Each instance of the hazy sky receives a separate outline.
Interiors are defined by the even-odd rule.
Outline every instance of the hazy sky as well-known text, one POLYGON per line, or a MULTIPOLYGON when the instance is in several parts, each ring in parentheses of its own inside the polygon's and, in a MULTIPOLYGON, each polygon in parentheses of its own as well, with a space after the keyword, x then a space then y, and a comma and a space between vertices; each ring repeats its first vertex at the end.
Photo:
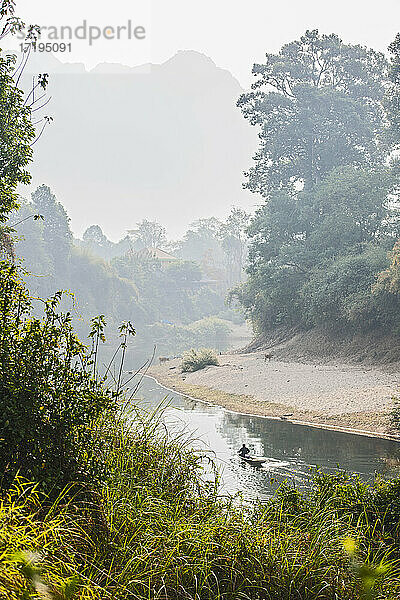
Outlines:
POLYGON ((73 0, 58 2, 51 0, 17 0, 18 12, 27 19, 44 24, 79 25, 83 19, 94 25, 122 25, 130 18, 135 25, 145 25, 148 30, 148 41, 98 41, 90 48, 86 42, 74 43, 71 55, 58 56, 64 61, 83 61, 89 68, 103 61, 119 62, 132 66, 151 60, 157 63, 163 62, 181 49, 193 49, 207 54, 220 66, 229 69, 245 87, 249 84, 251 67, 254 61, 262 61, 265 51, 277 51, 282 44, 296 38, 308 28, 318 28, 325 33, 336 32, 346 41, 371 46, 384 52, 400 27, 400 0, 337 0, 333 2, 323 2, 319 0, 214 0, 152 0, 115 0, 108 2, 73 0))

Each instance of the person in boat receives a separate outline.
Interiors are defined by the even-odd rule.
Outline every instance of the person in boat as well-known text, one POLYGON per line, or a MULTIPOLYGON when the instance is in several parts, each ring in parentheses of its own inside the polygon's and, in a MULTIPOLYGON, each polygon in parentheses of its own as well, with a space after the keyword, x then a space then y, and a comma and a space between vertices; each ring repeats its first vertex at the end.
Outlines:
POLYGON ((244 443, 238 452, 239 456, 243 458, 248 458, 250 455, 250 451, 246 446, 244 443))

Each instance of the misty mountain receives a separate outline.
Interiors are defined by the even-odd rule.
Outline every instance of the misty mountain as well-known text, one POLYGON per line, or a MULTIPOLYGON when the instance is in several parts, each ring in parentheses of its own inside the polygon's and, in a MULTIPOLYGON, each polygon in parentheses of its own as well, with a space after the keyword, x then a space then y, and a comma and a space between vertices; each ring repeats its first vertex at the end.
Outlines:
POLYGON ((100 65, 88 73, 80 64, 63 64, 51 55, 36 54, 29 63, 25 85, 30 81, 31 73, 48 71, 50 75, 49 93, 52 98, 44 113, 54 117, 54 121, 34 148, 33 187, 42 183, 48 184, 66 208, 72 220, 72 228, 79 236, 89 224, 100 224, 106 234, 117 239, 142 218, 156 219, 164 224, 172 238, 181 235, 188 223, 200 217, 224 217, 233 204, 250 210, 258 200, 242 188, 243 172, 248 168, 257 145, 257 133, 245 121, 235 103, 243 90, 237 80, 227 71, 217 67, 212 60, 197 52, 182 51, 163 64, 133 68, 110 64, 100 65))

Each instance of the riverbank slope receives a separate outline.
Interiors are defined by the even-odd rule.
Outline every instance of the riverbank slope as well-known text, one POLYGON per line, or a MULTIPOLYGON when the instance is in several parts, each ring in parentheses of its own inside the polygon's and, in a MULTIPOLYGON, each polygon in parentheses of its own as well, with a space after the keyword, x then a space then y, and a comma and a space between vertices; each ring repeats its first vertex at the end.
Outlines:
POLYGON ((219 357, 219 366, 211 366, 194 373, 181 373, 179 359, 151 368, 149 373, 165 386, 191 396, 238 412, 280 418, 287 414, 291 420, 336 427, 386 434, 390 433, 389 413, 393 404, 393 397, 400 388, 400 373, 385 372, 376 367, 341 364, 308 364, 275 360, 265 361, 263 352, 253 352, 248 354, 224 354, 219 357))

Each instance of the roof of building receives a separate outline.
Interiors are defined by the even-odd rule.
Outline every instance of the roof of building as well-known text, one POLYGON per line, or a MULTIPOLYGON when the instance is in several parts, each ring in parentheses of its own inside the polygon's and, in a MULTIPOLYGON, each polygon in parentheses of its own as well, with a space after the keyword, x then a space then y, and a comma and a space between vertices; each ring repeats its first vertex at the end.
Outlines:
POLYGON ((176 257, 170 254, 165 251, 158 248, 145 248, 135 252, 135 256, 145 259, 156 259, 162 261, 176 261, 181 260, 176 257))

